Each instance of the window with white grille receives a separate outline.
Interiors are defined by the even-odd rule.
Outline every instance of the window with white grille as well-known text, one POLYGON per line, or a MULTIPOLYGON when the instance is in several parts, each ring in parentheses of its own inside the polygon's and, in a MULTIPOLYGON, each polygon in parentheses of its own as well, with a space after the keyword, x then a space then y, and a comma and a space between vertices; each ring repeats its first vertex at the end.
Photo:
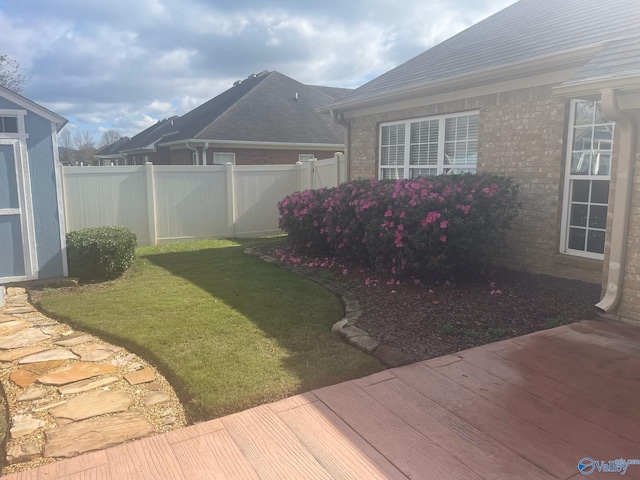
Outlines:
POLYGON ((380 125, 380 145, 379 178, 386 179, 414 178, 420 176, 429 176, 442 174, 475 173, 477 162, 479 116, 477 112, 466 113, 387 123, 380 125))

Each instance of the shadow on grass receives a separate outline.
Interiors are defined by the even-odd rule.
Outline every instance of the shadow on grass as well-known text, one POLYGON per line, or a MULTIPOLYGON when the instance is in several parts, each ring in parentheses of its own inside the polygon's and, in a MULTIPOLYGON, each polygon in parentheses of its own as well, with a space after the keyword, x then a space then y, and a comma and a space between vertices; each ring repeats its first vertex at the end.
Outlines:
POLYGON ((177 391, 191 421, 203 420, 377 371, 382 368, 377 362, 333 337, 330 331, 332 324, 341 318, 342 308, 337 298, 323 288, 292 273, 243 253, 244 248, 256 244, 256 240, 238 240, 220 249, 177 244, 144 249, 137 267, 125 281, 92 300, 92 310, 76 314, 67 303, 65 312, 53 305, 54 314, 74 327, 97 334, 138 354, 155 364, 177 391), (100 308, 109 309, 109 316, 105 317, 100 308), (130 289, 136 289, 136 295, 130 295, 130 289), (124 301, 127 290, 131 299, 124 301))

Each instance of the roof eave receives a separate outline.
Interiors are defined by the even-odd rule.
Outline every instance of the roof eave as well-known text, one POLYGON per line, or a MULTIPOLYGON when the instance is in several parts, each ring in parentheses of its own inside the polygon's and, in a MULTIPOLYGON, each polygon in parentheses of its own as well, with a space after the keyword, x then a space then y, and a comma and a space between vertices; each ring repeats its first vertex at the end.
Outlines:
POLYGON ((428 83, 416 85, 391 91, 384 94, 373 97, 350 101, 337 102, 317 110, 319 113, 342 112, 378 106, 421 96, 427 96, 508 80, 561 69, 580 66, 603 48, 603 43, 586 46, 555 53, 486 69, 478 70, 428 83))
POLYGON ((10 101, 28 110, 30 110, 54 124, 58 133, 68 122, 68 120, 61 116, 15 92, 6 88, 0 86, 0 95, 6 98, 10 101))
POLYGON ((253 148, 276 149, 308 149, 331 150, 339 150, 344 148, 344 144, 330 143, 315 143, 293 142, 275 142, 253 141, 208 139, 200 139, 190 138, 192 139, 179 140, 163 143, 159 143, 158 146, 167 146, 174 149, 179 146, 188 143, 192 146, 202 146, 207 142, 210 148, 217 146, 228 148, 253 148))
POLYGON ((552 89, 554 95, 562 97, 574 97, 599 95, 603 89, 613 89, 620 93, 635 93, 640 92, 640 70, 635 72, 624 74, 615 74, 604 76, 589 78, 578 81, 569 81, 557 86, 552 89))

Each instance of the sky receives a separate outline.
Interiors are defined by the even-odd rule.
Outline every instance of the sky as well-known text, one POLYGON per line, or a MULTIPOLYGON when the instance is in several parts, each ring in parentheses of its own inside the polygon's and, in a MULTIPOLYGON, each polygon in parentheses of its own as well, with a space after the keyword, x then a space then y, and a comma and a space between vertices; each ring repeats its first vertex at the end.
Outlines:
POLYGON ((161 119, 183 114, 227 89, 236 81, 265 70, 275 70, 306 84, 355 88, 413 57, 516 1, 509 0, 254 0, 0 0, 0 29, 3 33, 0 52, 19 62, 28 81, 20 93, 66 118, 72 135, 86 131, 91 132, 98 145, 104 131, 115 130, 124 136, 132 136, 161 119))

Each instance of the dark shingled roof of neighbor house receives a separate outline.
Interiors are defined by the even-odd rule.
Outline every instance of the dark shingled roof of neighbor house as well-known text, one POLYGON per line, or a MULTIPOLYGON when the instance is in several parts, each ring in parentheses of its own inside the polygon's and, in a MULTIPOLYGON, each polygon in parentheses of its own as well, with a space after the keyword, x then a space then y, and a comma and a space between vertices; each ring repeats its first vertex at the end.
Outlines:
POLYGON ((157 122, 133 137, 130 140, 120 151, 131 151, 145 149, 154 149, 153 144, 163 137, 163 135, 176 131, 175 123, 181 117, 177 116, 173 116, 157 122))
POLYGON ((122 137, 115 142, 101 147, 95 152, 94 156, 100 156, 113 155, 118 154, 121 150, 125 149, 130 140, 130 137, 122 137))
POLYGON ((177 133, 165 136, 159 144, 192 139, 205 140, 221 140, 245 142, 271 142, 317 144, 344 144, 344 128, 333 122, 328 115, 319 114, 316 109, 327 106, 335 101, 337 95, 344 94, 346 89, 315 87, 305 85, 276 71, 266 71, 259 74, 253 75, 207 102, 182 116, 174 123, 177 133))
POLYGON ((591 45, 601 44, 611 40, 632 37, 636 38, 612 43, 601 51, 601 58, 596 62, 589 62, 579 75, 586 76, 617 73, 620 69, 638 68, 638 35, 640 31, 640 0, 521 0, 472 26, 401 65, 363 85, 333 104, 332 108, 371 100, 384 95, 391 95, 413 87, 424 86, 459 76, 491 69, 591 45), (618 58, 609 62, 609 54, 615 54, 618 58))

